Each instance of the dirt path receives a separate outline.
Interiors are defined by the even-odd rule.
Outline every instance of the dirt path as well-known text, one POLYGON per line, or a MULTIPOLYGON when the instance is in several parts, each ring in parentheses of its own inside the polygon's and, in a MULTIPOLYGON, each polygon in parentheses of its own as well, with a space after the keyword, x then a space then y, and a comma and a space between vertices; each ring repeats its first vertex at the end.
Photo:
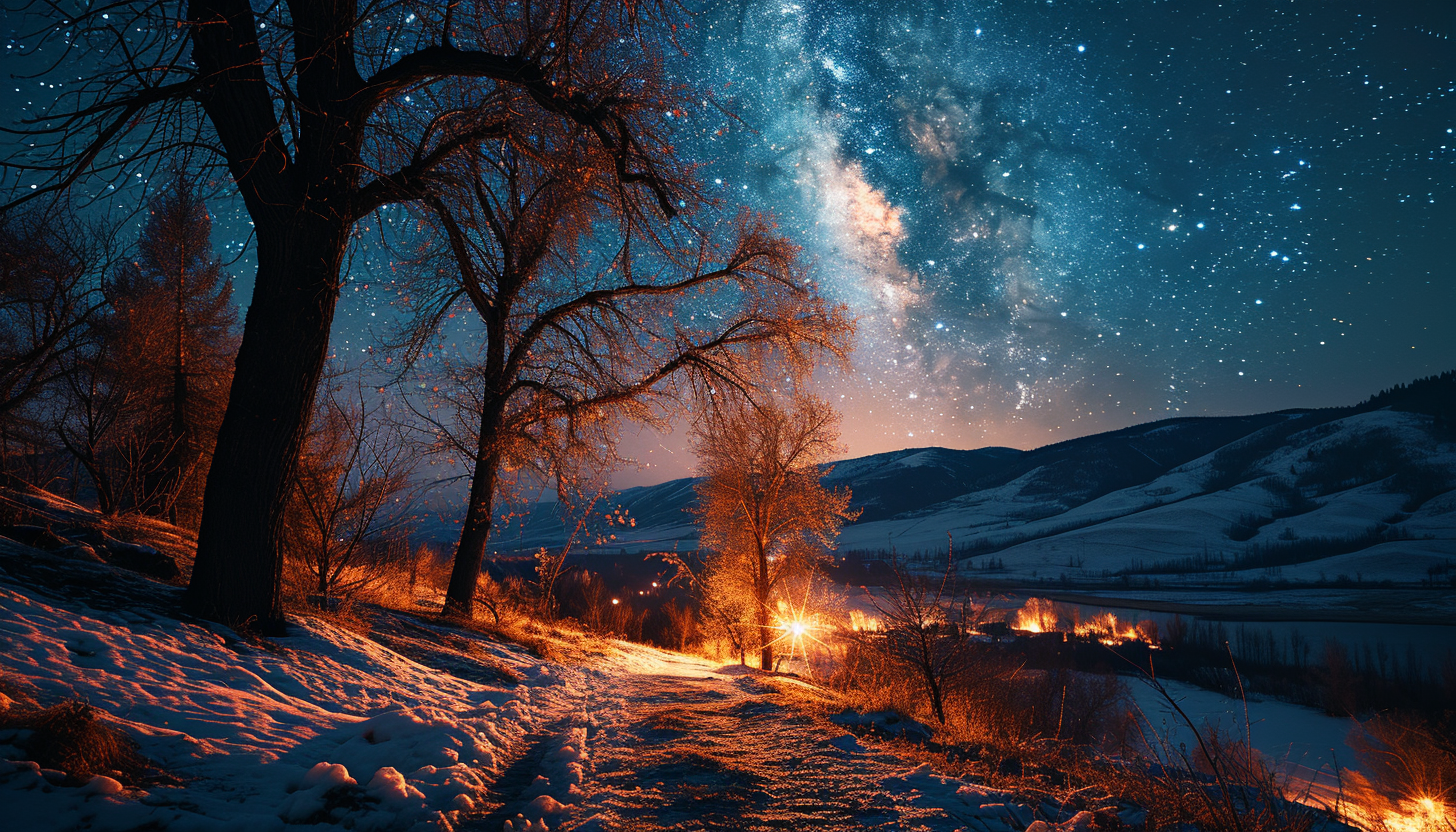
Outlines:
MULTIPOLYGON (((756 675, 657 654, 638 668, 620 666, 582 670, 577 678, 565 678, 557 696, 567 725, 554 746, 535 737, 523 756, 543 761, 535 785, 466 829, 499 830, 513 817, 513 830, 541 820, 551 829, 650 830, 915 829, 1002 832, 1024 828, 1032 819, 1024 807, 1006 808, 1001 795, 939 776, 865 744, 836 724, 792 705, 784 694, 756 675)), ((526 781, 518 764, 512 768, 510 792, 526 781)))

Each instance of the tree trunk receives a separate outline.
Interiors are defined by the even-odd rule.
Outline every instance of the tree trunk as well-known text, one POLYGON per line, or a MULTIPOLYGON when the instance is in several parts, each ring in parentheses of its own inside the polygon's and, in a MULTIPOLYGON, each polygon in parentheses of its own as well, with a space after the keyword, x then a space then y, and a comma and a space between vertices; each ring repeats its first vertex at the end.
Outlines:
MULTIPOLYGON (((177 508, 190 456, 190 434, 187 418, 187 407, 189 394, 184 340, 185 332, 186 270, 179 264, 174 311, 174 366, 169 448, 163 478, 165 509, 169 522, 176 524, 178 517, 177 508)), ((179 263, 186 263, 185 259, 179 255, 179 263)))
POLYGON ((757 611, 756 618, 759 633, 760 655, 760 666, 762 670, 769 671, 773 670, 773 637, 768 605, 769 593, 768 563, 765 546, 760 544, 758 554, 758 573, 755 590, 757 611))
POLYGON ((487 442, 482 430, 482 452, 478 455, 472 478, 470 498, 459 544, 454 560, 446 597, 444 613, 449 617, 468 621, 472 619, 474 596, 491 530, 494 499, 501 457, 498 451, 483 449, 495 446, 493 441, 487 442))
POLYGON ((944 725, 946 720, 940 674, 938 673, 935 659, 936 639, 940 637, 938 632, 928 631, 924 625, 924 616, 918 616, 921 620, 914 634, 917 640, 919 655, 917 663, 925 681, 933 710, 939 722, 944 725))
POLYGON ((196 562, 183 607, 190 613, 233 626, 254 626, 274 631, 282 627, 280 534, 287 488, 296 465, 328 348, 328 336, 338 294, 338 277, 349 224, 342 218, 304 209, 297 210, 283 229, 257 221, 258 274, 228 402, 207 480, 196 562))

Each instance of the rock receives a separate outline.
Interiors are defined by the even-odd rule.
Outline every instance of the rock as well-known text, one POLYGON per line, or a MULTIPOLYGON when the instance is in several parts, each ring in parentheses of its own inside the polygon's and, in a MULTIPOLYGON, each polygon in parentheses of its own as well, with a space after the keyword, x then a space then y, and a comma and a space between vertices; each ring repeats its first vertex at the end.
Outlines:
POLYGON ((863 733, 891 739, 899 738, 910 742, 922 744, 928 743, 933 736, 933 730, 924 724, 891 711, 882 711, 867 713, 847 709, 830 717, 832 721, 853 731, 857 729, 863 733))
POLYGON ((181 573, 174 558, 161 552, 150 546, 120 541, 102 532, 98 536, 102 539, 97 549, 98 554, 110 564, 154 577, 169 580, 177 577, 181 573))
POLYGON ((13 525, 0 528, 0 534, 23 545, 52 552, 60 550, 71 545, 71 541, 61 537, 53 532, 48 526, 44 527, 28 525, 13 525))
POLYGON ((98 555, 94 548, 84 543, 75 543, 55 551, 58 556, 81 561, 96 563, 105 563, 104 559, 98 555))

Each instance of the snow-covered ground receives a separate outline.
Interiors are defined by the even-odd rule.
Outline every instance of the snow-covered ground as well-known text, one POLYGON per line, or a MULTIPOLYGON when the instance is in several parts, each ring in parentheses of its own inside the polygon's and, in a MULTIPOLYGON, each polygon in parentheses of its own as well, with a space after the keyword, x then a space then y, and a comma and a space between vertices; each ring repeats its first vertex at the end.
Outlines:
MULTIPOLYGON (((0 542, 0 670, 9 684, 29 689, 40 702, 85 699, 121 728, 176 782, 131 789, 101 774, 78 786, 25 760, 15 732, 0 736, 0 828, 24 830, 299 830, 340 827, 358 830, 491 829, 657 829, 689 822, 702 827, 821 825, 893 829, 1025 830, 1038 816, 1001 793, 944 776, 846 732, 825 710, 802 706, 816 694, 805 684, 626 643, 580 638, 555 643, 570 662, 543 661, 522 649, 473 632, 441 628, 414 617, 383 613, 368 636, 315 619, 298 619, 289 636, 266 641, 243 639, 225 628, 176 616, 177 590, 97 563, 66 560, 0 542)), ((1086 827, 1087 819, 1062 818, 1069 829, 1086 827)))
MULTIPOLYGON (((484 686, 423 666, 354 633, 307 619, 300 620, 290 636, 267 643, 243 641, 226 628, 178 619, 150 605, 108 605, 103 594, 81 601, 19 586, 0 575, 0 671, 35 686, 43 701, 81 698, 107 714, 139 742, 140 752, 183 783, 127 794, 103 776, 78 789, 52 785, 58 775, 19 763, 0 763, 0 788, 8 817, 18 829, 132 829, 150 824, 167 829, 275 829, 316 820, 347 823, 358 829, 408 829, 419 823, 446 824, 477 805, 488 789, 491 774, 545 706, 533 699, 536 684, 484 686)), ((543 674, 520 649, 480 641, 493 658, 533 681, 543 674)), ((98 564, 66 564, 84 580, 137 582, 98 564)), ((7 759, 20 757, 14 746, 0 748, 7 759)))
POLYGON ((1144 680, 1134 680, 1128 685, 1142 718, 1173 747, 1193 748, 1196 741, 1183 716, 1177 713, 1174 704, 1201 730, 1214 729, 1221 736, 1247 742, 1279 774, 1287 795, 1302 795, 1311 783, 1320 788, 1337 785, 1340 769, 1357 769, 1355 753, 1346 740, 1358 724, 1353 719, 1328 716, 1314 709, 1253 695, 1246 702, 1175 680, 1161 680, 1166 696, 1144 680))

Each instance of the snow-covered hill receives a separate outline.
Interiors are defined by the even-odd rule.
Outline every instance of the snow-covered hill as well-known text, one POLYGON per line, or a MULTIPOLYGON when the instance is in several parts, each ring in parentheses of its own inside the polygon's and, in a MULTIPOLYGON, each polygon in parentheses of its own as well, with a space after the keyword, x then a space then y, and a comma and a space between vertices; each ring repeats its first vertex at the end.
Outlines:
MULTIPOLYGON (((826 474, 827 485, 850 488, 863 515, 840 536, 840 552, 944 553, 949 535, 964 570, 1011 581, 1142 579, 1245 583, 1256 580, 1446 582, 1456 575, 1456 437, 1448 413, 1456 411, 1456 379, 1442 377, 1441 383, 1387 393, 1359 407, 1235 417, 1168 420, 1077 439, 1029 451, 998 448, 964 451, 936 448, 909 449, 839 462, 826 474)), ((695 547, 692 479, 680 479, 658 485, 629 489, 598 502, 573 543, 575 551, 642 552, 695 547), (636 524, 600 530, 594 519, 619 509, 636 524)), ((507 551, 561 546, 577 524, 552 503, 493 536, 492 549, 507 551)))

